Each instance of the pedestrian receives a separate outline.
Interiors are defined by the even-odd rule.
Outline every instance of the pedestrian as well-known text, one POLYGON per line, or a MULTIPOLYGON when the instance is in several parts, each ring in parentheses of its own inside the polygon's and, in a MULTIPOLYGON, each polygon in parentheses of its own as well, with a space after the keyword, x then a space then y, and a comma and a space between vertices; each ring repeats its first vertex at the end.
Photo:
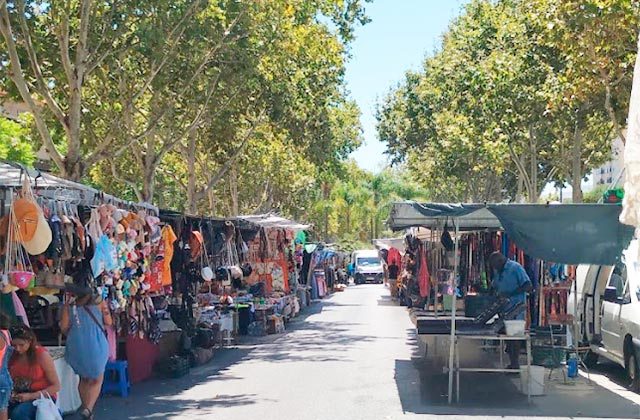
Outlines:
MULTIPOLYGON (((507 310, 521 306, 517 313, 513 319, 525 320, 526 296, 533 288, 531 281, 523 267, 515 261, 507 259, 501 252, 495 252, 490 255, 489 260, 490 265, 494 272, 492 286, 498 297, 508 299, 510 304, 507 310)), ((511 362, 507 369, 519 369, 519 358, 521 345, 521 341, 510 341, 507 345, 507 351, 511 362)))
POLYGON ((45 348, 39 345, 36 336, 32 330, 25 326, 11 327, 11 335, 14 351, 9 363, 9 369, 14 385, 13 393, 9 408, 9 413, 12 420, 36 420, 37 407, 33 405, 33 401, 40 398, 41 394, 47 395, 55 400, 60 389, 60 382, 55 367, 53 359, 45 348))
POLYGON ((0 420, 8 420, 8 406, 12 391, 13 383, 8 368, 13 349, 10 343, 10 336, 9 329, 11 322, 10 318, 0 311, 0 420))
POLYGON ((109 353, 105 327, 113 324, 109 309, 104 301, 97 303, 90 287, 78 287, 66 295, 61 317, 60 326, 63 333, 67 335, 65 358, 68 363, 80 377, 78 388, 82 405, 78 412, 82 419, 94 419, 93 409, 100 394, 109 353))

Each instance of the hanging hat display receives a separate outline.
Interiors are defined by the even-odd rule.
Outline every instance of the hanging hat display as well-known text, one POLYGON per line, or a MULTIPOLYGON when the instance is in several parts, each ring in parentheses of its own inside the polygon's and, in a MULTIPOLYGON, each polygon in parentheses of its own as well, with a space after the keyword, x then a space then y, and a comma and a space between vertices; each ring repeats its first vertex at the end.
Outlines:
POLYGON ((26 251, 31 255, 38 255, 44 253, 52 242, 52 231, 42 212, 40 212, 36 229, 34 234, 30 240, 22 243, 26 251))
POLYGON ((37 228, 40 221, 40 216, 41 212, 35 202, 28 198, 20 198, 15 200, 12 205, 15 216, 15 223, 19 232, 20 237, 22 241, 30 241, 36 233, 37 228))

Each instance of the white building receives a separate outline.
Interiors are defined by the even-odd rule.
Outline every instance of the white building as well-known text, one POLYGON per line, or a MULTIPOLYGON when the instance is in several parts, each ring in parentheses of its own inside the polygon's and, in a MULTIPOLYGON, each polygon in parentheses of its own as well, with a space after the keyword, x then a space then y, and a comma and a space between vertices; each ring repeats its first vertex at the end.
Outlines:
POLYGON ((612 143, 612 159, 599 167, 593 170, 592 177, 593 188, 597 188, 601 186, 608 186, 617 181, 617 185, 620 186, 624 183, 624 174, 620 175, 623 171, 624 167, 624 145, 621 139, 617 137, 612 143))

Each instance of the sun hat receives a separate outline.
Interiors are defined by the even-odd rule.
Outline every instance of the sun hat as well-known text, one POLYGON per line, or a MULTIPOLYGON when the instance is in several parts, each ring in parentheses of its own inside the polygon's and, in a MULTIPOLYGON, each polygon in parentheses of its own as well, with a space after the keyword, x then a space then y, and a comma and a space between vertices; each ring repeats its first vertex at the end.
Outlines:
POLYGON ((40 210, 36 229, 30 240, 23 240, 22 244, 25 250, 31 255, 38 255, 44 253, 52 242, 52 232, 50 227, 44 216, 44 214, 40 210))
POLYGON ((212 270, 209 266, 206 266, 202 268, 201 273, 202 278, 206 281, 210 281, 214 278, 214 274, 212 270))
POLYGON ((36 232, 39 221, 39 215, 43 213, 41 211, 34 201, 27 198, 19 198, 14 201, 12 205, 14 210, 15 218, 15 222, 17 225, 19 234, 22 241, 29 241, 32 239, 36 232))

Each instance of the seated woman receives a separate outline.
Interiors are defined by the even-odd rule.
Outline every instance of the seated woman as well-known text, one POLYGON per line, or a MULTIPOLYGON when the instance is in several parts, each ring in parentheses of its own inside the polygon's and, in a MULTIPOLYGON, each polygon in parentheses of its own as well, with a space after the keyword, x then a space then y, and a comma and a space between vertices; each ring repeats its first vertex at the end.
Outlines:
POLYGON ((14 390, 9 409, 9 417, 13 420, 34 420, 36 416, 36 408, 32 402, 39 398, 41 393, 49 394, 54 400, 61 387, 59 379, 52 358, 44 347, 40 346, 33 331, 26 326, 11 328, 12 343, 14 351, 9 363, 9 371, 14 383, 14 390))

